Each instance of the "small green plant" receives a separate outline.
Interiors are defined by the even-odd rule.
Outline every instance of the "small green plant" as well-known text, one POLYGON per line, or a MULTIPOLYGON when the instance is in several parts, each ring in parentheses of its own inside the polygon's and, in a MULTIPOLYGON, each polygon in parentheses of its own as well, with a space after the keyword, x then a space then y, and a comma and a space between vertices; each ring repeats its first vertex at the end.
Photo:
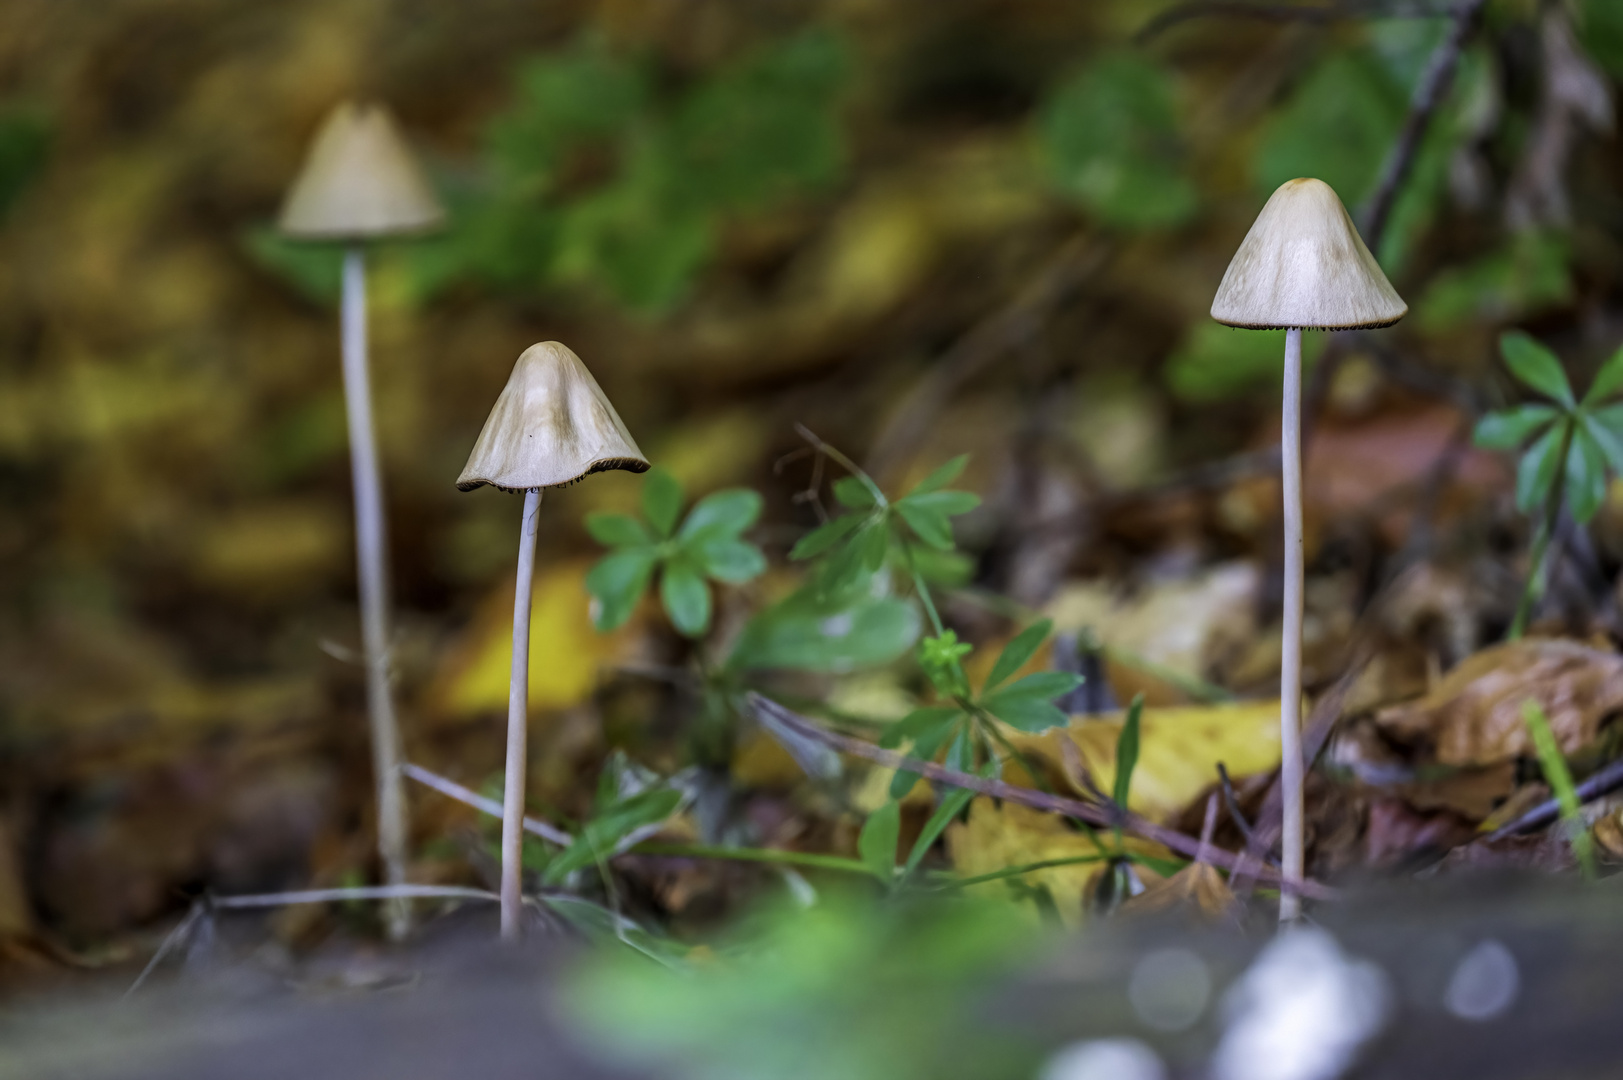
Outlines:
POLYGON ((1523 703, 1523 716, 1544 775, 1559 803, 1562 826, 1567 832, 1572 849, 1586 878, 1593 881, 1597 875, 1592 839, 1585 825, 1572 776, 1545 714, 1537 702, 1530 699, 1523 703))
POLYGON ((1474 431, 1476 445, 1499 450, 1522 449, 1517 469, 1516 504, 1523 513, 1540 515, 1533 542, 1528 578, 1507 637, 1520 638, 1546 578, 1549 547, 1563 504, 1580 525, 1592 519, 1605 498, 1607 472, 1623 472, 1623 404, 1601 405, 1623 387, 1623 347, 1601 367, 1584 398, 1578 400, 1556 355, 1522 331, 1509 331, 1500 337, 1500 354, 1518 382, 1553 401, 1519 405, 1484 415, 1474 431))
POLYGON ((655 468, 648 475, 643 491, 641 520, 624 514, 591 514, 585 522, 592 537, 612 549, 587 575, 587 588, 596 600, 593 622, 601 632, 616 628, 627 620, 658 570, 662 604, 673 625, 684 635, 696 639, 709 629, 713 607, 707 580, 739 585, 758 576, 767 566, 760 548, 740 537, 760 516, 761 496, 744 488, 718 491, 702 499, 678 525, 684 498, 680 483, 666 471, 655 468))

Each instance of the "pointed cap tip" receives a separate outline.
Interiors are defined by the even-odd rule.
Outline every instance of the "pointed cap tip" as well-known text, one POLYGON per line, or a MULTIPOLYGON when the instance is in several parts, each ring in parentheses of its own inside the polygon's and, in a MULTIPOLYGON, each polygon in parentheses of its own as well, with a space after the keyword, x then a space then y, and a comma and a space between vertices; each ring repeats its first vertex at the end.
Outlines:
POLYGON ((1232 326, 1256 329, 1338 329, 1369 328, 1393 325, 1408 311, 1365 244, 1335 191, 1321 180, 1300 177, 1285 183, 1270 197, 1230 263, 1214 299, 1210 313, 1215 320, 1232 326))
POLYGON ((615 470, 645 472, 650 466, 606 396, 576 354, 557 341, 533 345, 521 355, 485 424, 456 486, 467 492, 485 484, 509 491, 570 485, 592 473, 615 470))
POLYGON ((288 194, 278 224, 283 233, 302 239, 358 239, 431 230, 443 221, 443 211, 409 150, 390 112, 383 105, 345 101, 333 109, 318 132, 300 172, 288 194))

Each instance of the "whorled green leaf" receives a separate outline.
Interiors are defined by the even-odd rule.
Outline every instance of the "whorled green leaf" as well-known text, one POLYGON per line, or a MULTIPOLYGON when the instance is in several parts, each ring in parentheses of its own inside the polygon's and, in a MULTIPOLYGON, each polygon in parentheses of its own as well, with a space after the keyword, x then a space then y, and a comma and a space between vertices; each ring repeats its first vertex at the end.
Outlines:
POLYGON ((878 503, 870 487, 859 478, 854 476, 848 476, 835 481, 832 488, 836 501, 847 508, 854 510, 868 510, 876 507, 878 503))
POLYGON ((997 659, 982 689, 984 693, 994 690, 1028 662, 1052 631, 1052 619, 1043 619, 1028 626, 1012 639, 1004 648, 997 659))
POLYGON ((669 538, 674 531, 683 501, 683 492, 680 484, 673 475, 666 470, 656 467, 647 473, 643 483, 642 502, 644 515, 660 539, 669 538))
POLYGON ((789 558, 793 561, 801 561, 823 554, 861 525, 868 519, 862 514, 847 514, 827 521, 800 539, 790 551, 789 558))
MULTIPOLYGON (((1623 436, 1617 427, 1603 422, 1597 415, 1586 411, 1582 417, 1582 422, 1589 436, 1600 449, 1614 474, 1623 475, 1623 436)), ((1623 422, 1623 407, 1618 407, 1618 420, 1623 422)))
POLYGON ((601 633, 620 627, 629 618, 645 591, 658 560, 655 550, 650 547, 629 547, 614 551, 597 562, 588 573, 585 583, 589 592, 598 602, 594 612, 594 625, 601 633))
POLYGON ((1619 347, 1600 368, 1582 400, 1583 405, 1597 404, 1623 388, 1623 347, 1619 347))
POLYGON ((1552 406, 1540 404, 1528 404, 1486 414, 1480 419, 1473 433, 1473 442, 1479 447, 1498 450, 1512 450, 1519 447, 1560 415, 1559 410, 1552 406))
POLYGON ((1529 513, 1549 495, 1559 465, 1562 437, 1565 427, 1565 423, 1556 425, 1537 439, 1522 456, 1517 469, 1516 504, 1521 513, 1529 513))
POLYGON ((940 490, 958 478, 964 470, 969 460, 969 454, 962 454, 951 459, 935 469, 909 491, 907 497, 915 497, 940 490))
POLYGON ((843 598, 836 593, 824 595, 809 587, 752 616, 740 633, 726 664, 730 670, 794 669, 813 672, 842 673, 888 664, 906 653, 918 639, 921 621, 914 606, 896 597, 867 595, 843 598))
POLYGON ((929 508, 904 501, 895 504, 895 510, 920 540, 938 550, 950 550, 955 546, 949 518, 929 508))
POLYGON ((758 547, 745 541, 725 536, 699 542, 683 549, 707 577, 731 584, 742 584, 760 575, 767 567, 766 558, 758 547))
POLYGON ((666 563, 662 571, 660 587, 662 603, 676 630, 689 637, 699 637, 708 629, 711 616, 711 599, 709 589, 697 567, 686 558, 674 558, 666 563))
POLYGON ((610 547, 618 547, 648 545, 653 542, 653 537, 642 523, 628 515, 608 513, 591 513, 586 516, 585 523, 588 533, 601 544, 610 547))
POLYGON ((1073 691, 1082 681, 1079 676, 1062 672, 1044 672, 1030 675, 1007 687, 981 698, 981 705, 1003 722, 1020 730, 1036 733, 1068 723, 1067 715, 1053 704, 1053 700, 1073 691))
POLYGON ((679 540, 686 541, 716 537, 734 537, 755 525, 761 512, 762 498, 757 492, 746 489, 728 489, 711 493, 699 501, 684 520, 677 535, 679 540))
POLYGON ((1588 524, 1604 501, 1606 488, 1606 459, 1603 449, 1583 425, 1575 429, 1567 457, 1565 495, 1568 506, 1577 524, 1588 524))
POLYGON ((952 725, 963 715, 962 710, 955 706, 923 706, 913 710, 901 719, 889 724, 880 735, 879 745, 888 748, 895 748, 908 741, 916 741, 929 735, 949 731, 952 725))
POLYGON ((1559 402, 1570 409, 1576 404, 1568 379, 1557 357, 1546 347, 1522 331, 1507 331, 1501 335, 1499 343, 1501 354, 1508 368, 1525 385, 1559 402))
MULTIPOLYGON (((952 715, 945 722, 921 731, 914 735, 908 756, 925 761, 932 760, 943 744, 959 730, 963 715, 959 710, 951 709, 952 715)), ((892 799, 900 799, 906 796, 916 784, 918 775, 906 769, 898 769, 890 785, 889 794, 892 799)))
POLYGON ((904 874, 911 874, 923 860, 930 848, 950 823, 962 813, 976 793, 972 789, 955 788, 943 798, 915 841, 904 867, 904 874))

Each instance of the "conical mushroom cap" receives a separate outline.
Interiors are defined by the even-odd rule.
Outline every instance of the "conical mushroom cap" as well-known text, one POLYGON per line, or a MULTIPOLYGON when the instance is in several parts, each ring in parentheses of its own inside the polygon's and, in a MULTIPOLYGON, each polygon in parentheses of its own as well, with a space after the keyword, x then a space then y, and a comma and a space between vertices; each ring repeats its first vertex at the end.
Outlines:
POLYGON ((306 239, 358 239, 429 229, 441 223, 444 213, 411 155, 389 111, 381 105, 346 102, 335 108, 319 131, 303 167, 284 204, 279 227, 289 235, 306 239))
POLYGON ((1338 196, 1330 186, 1317 179, 1300 178, 1286 182, 1270 198, 1231 261, 1211 306, 1211 316, 1220 323, 1252 329, 1304 328, 1340 329, 1388 326, 1402 318, 1408 310, 1361 239, 1338 196))
POLYGON ((531 346, 520 357, 481 432, 456 487, 468 491, 486 483, 508 491, 568 485, 591 473, 619 469, 642 473, 650 466, 606 396, 576 354, 559 342, 547 342, 531 346))

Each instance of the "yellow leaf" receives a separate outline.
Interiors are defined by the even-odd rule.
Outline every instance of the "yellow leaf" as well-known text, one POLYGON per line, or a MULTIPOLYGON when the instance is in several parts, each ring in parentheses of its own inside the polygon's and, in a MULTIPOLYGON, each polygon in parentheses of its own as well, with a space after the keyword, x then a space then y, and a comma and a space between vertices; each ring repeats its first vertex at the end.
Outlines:
MULTIPOLYGON (((963 877, 972 877, 1048 860, 1096 856, 1102 853, 1090 838, 1058 816, 1011 803, 998 804, 988 799, 976 799, 971 805, 967 821, 949 826, 945 842, 954 867, 963 877)), ((1095 878, 1107 868, 1104 859, 1031 871, 1017 879, 1030 886, 1046 888, 1065 924, 1074 927, 1083 922, 1086 896, 1095 878)), ((1122 844, 1127 852, 1163 858, 1171 854, 1158 845, 1127 836, 1122 844)), ((988 896, 1007 895, 1009 878, 967 887, 988 896)), ((1153 872, 1141 866, 1135 870, 1147 883, 1159 880, 1153 872)))
MULTIPOLYGON (((592 564, 590 560, 573 560, 538 569, 533 588, 528 702, 533 709, 564 709, 587 699, 596 684, 601 667, 627 662, 635 649, 641 619, 637 616, 613 634, 598 634, 591 622, 585 576, 592 564)), ((438 711, 455 716, 469 716, 506 709, 511 665, 511 640, 514 584, 510 579, 486 596, 460 643, 447 658, 427 695, 438 711)))
MULTIPOLYGON (((1146 709, 1141 717, 1140 750, 1130 787, 1129 808, 1153 820, 1164 821, 1181 811, 1187 804, 1217 780, 1216 764, 1221 761, 1234 778, 1271 770, 1279 764, 1279 702, 1267 701, 1146 709)), ((1074 741, 1096 785, 1108 794, 1115 780, 1115 749, 1122 725, 1122 713, 1109 717, 1074 717, 1068 728, 1032 735, 1010 732, 1010 739, 1025 752, 1044 763, 1058 776, 1068 776, 1057 739, 1067 736, 1074 741)))

